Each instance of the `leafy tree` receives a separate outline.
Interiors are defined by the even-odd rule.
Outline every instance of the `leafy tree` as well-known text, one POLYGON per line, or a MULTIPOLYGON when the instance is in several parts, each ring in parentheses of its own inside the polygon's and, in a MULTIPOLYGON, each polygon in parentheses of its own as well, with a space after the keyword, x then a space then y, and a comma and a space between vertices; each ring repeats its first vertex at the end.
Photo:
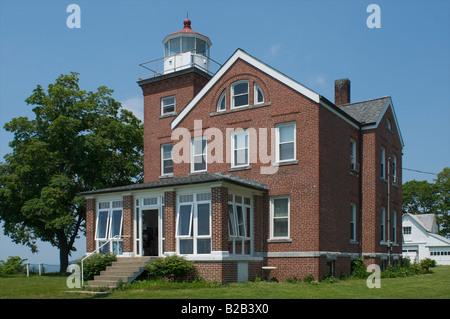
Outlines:
POLYGON ((121 104, 110 97, 113 91, 103 86, 99 87, 96 92, 80 90, 78 74, 73 72, 68 75, 62 75, 57 78, 54 84, 50 84, 46 92, 40 85, 35 88, 32 95, 25 100, 28 105, 33 105, 34 119, 24 117, 14 118, 3 127, 15 135, 10 145, 13 151, 4 157, 5 162, 0 164, 0 221, 3 221, 4 231, 15 243, 29 246, 33 252, 37 252, 36 239, 48 242, 60 250, 60 271, 65 272, 71 252, 76 250, 74 242, 85 229, 85 206, 83 198, 76 195, 83 191, 141 182, 142 178, 142 154, 143 144, 142 123, 130 112, 121 108, 121 104))
POLYGON ((439 234, 443 236, 448 236, 450 233, 450 168, 446 167, 437 176, 433 183, 425 181, 417 181, 415 180, 409 181, 403 184, 403 196, 402 200, 403 204, 403 211, 407 213, 416 214, 425 214, 432 213, 437 215, 437 223, 439 227, 439 234))

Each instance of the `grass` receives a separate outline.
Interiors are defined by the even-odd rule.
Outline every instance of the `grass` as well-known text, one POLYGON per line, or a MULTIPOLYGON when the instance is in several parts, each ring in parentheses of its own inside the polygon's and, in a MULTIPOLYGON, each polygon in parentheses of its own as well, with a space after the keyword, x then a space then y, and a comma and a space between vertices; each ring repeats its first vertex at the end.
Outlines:
POLYGON ((433 273, 401 278, 381 278, 381 288, 368 289, 365 280, 341 280, 336 283, 322 283, 315 285, 304 283, 291 283, 283 282, 277 283, 255 282, 222 285, 211 283, 179 283, 157 282, 137 282, 103 296, 77 293, 67 293, 68 289, 66 285, 67 276, 57 275, 47 275, 41 276, 33 275, 28 278, 23 276, 0 277, 0 299, 53 299, 92 298, 123 299, 450 299, 450 266, 439 266, 432 269, 433 273))

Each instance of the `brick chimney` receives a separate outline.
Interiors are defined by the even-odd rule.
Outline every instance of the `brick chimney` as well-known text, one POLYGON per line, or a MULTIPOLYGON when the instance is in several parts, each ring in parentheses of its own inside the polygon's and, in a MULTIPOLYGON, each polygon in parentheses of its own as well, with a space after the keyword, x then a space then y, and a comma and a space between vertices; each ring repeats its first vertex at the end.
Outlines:
POLYGON ((350 103, 350 80, 348 79, 338 79, 340 80, 335 80, 335 105, 341 105, 350 103))

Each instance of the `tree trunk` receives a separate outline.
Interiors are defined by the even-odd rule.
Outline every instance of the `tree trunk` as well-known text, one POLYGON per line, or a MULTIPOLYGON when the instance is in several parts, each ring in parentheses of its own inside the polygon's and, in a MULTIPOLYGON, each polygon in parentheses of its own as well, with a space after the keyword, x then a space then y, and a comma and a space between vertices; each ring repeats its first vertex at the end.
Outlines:
POLYGON ((60 246, 59 250, 60 252, 60 273, 65 273, 67 272, 67 268, 69 264, 69 250, 67 246, 63 242, 60 246))

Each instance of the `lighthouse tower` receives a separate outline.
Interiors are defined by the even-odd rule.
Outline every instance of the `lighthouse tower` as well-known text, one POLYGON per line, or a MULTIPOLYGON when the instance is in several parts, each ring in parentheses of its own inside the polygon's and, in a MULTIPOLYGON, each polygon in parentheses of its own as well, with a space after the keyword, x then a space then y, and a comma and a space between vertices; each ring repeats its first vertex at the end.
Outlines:
MULTIPOLYGON (((209 58, 211 41, 208 37, 192 30, 190 19, 184 19, 184 29, 168 35, 163 39, 164 51, 164 57, 140 64, 140 74, 138 84, 142 90, 144 98, 144 182, 152 182, 161 180, 160 171, 154 169, 155 155, 160 153, 160 143, 164 144, 164 152, 170 154, 171 150, 170 137, 172 133, 170 124, 174 119, 208 82, 213 74, 211 68, 216 68, 218 64, 209 58), (160 140, 160 136, 167 136, 167 141, 160 140), (146 75, 142 76, 141 71, 145 71, 146 75)), ((171 176, 171 167, 167 167, 164 178, 171 176)))
POLYGON ((164 49, 164 74, 180 70, 191 67, 195 67, 209 73, 210 65, 210 61, 209 56, 210 52, 211 42, 209 38, 191 29, 191 20, 185 18, 184 23, 184 28, 174 33, 168 35, 163 39, 164 49))

